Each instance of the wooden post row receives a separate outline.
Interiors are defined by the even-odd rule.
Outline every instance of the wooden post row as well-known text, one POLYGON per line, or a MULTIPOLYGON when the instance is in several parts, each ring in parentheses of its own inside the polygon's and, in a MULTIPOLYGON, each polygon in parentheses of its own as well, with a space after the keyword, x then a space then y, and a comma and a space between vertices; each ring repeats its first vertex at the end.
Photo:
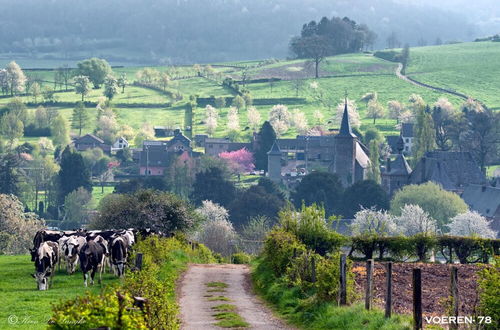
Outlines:
POLYGON ((422 329, 422 299, 421 276, 421 269, 417 268, 413 268, 413 311, 414 325, 414 329, 418 330, 422 329))
POLYGON ((340 305, 346 305, 347 303, 347 283, 346 275, 347 277, 346 270, 346 255, 341 253, 340 258, 340 305))
POLYGON ((388 262, 386 265, 386 284, 385 311, 385 315, 386 319, 391 317, 392 309, 392 262, 388 262))
POLYGON ((368 310, 370 310, 372 306, 372 302, 373 284, 373 273, 374 263, 373 259, 369 259, 367 262, 366 266, 367 280, 366 287, 365 308, 368 310))

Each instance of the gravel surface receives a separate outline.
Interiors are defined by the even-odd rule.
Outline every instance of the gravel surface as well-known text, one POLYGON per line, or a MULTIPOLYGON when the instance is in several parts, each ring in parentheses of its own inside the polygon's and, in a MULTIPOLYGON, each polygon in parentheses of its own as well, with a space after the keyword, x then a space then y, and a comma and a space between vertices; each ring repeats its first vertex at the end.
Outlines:
POLYGON ((256 297, 251 288, 250 274, 248 266, 244 265, 222 264, 191 264, 182 278, 180 282, 179 297, 179 301, 181 312, 182 329, 222 329, 214 325, 217 322, 213 316, 214 313, 210 307, 227 303, 237 306, 237 312, 245 321, 249 323, 251 329, 293 329, 274 316, 268 308, 256 297), (210 282, 225 282, 228 286, 223 293, 213 292, 206 292, 210 289, 205 285, 210 282), (211 295, 216 296, 221 295, 230 299, 230 301, 208 301, 207 295, 211 295))

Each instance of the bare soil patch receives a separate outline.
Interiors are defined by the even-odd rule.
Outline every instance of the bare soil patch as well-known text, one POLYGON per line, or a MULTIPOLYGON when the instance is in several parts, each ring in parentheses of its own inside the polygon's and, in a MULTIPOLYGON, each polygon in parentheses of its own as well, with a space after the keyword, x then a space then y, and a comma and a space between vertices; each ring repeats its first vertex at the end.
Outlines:
MULTIPOLYGON (((422 301, 423 312, 424 316, 443 316, 448 315, 445 309, 446 307, 444 302, 449 295, 450 275, 450 270, 452 266, 458 266, 458 283, 459 293, 460 315, 467 316, 472 316, 474 313, 474 309, 478 302, 477 293, 477 271, 481 269, 480 266, 474 265, 424 264, 426 263, 393 263, 393 308, 394 312, 404 314, 412 314, 412 297, 413 293, 412 289, 412 272, 413 268, 420 268, 422 276, 422 301)), ((386 269, 384 263, 376 262, 374 272, 374 304, 383 308, 385 303, 386 281, 386 269)), ((352 270, 355 274, 355 283, 358 291, 364 298, 366 281, 366 263, 362 262, 355 262, 352 270)))

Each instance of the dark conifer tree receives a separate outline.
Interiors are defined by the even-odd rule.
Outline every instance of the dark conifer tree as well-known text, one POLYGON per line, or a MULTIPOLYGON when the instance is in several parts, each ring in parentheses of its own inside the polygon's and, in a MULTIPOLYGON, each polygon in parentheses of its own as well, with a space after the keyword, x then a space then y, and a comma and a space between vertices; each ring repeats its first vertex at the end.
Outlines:
POLYGON ((271 124, 267 121, 265 121, 262 126, 258 134, 258 142, 256 147, 254 151, 254 156, 256 164, 255 165, 257 170, 263 170, 267 172, 268 168, 268 157, 267 153, 272 147, 276 138, 276 134, 271 124))

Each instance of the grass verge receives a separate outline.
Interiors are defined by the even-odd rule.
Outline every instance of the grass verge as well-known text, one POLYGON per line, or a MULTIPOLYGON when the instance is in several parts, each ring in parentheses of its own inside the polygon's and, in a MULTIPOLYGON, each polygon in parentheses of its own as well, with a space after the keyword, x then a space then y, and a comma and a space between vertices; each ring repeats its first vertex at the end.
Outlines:
POLYGON ((411 319, 409 316, 395 315, 390 319, 386 319, 383 312, 377 309, 366 311, 362 304, 355 304, 351 306, 339 307, 333 302, 328 302, 320 301, 314 294, 302 292, 299 288, 293 287, 289 287, 282 281, 274 276, 273 272, 263 260, 257 258, 252 265, 252 279, 257 293, 270 303, 283 318, 294 325, 300 328, 311 329, 342 329, 389 330, 412 329, 411 319))
POLYGON ((222 296, 216 296, 212 297, 210 297, 209 296, 208 301, 230 301, 230 299, 226 297, 222 296))

